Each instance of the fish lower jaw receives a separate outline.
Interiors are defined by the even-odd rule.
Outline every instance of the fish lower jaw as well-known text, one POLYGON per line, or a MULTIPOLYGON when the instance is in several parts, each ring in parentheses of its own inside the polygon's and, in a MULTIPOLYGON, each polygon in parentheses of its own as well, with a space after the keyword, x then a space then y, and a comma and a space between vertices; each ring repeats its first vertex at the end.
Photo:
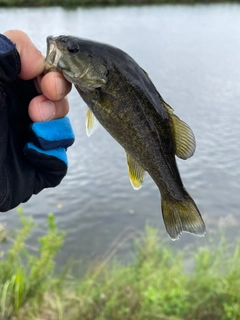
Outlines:
POLYGON ((60 50, 52 44, 50 45, 53 45, 52 51, 50 46, 50 50, 51 50, 50 52, 47 59, 48 60, 48 64, 50 64, 54 67, 57 67, 60 60, 62 56, 62 54, 60 50))
POLYGON ((53 66, 57 67, 58 63, 62 56, 62 52, 56 47, 55 48, 55 57, 53 62, 53 66))
POLYGON ((62 56, 62 52, 58 49, 54 41, 53 41, 49 43, 49 48, 47 56, 45 60, 45 73, 49 71, 54 71, 59 69, 58 66, 58 64, 62 56))

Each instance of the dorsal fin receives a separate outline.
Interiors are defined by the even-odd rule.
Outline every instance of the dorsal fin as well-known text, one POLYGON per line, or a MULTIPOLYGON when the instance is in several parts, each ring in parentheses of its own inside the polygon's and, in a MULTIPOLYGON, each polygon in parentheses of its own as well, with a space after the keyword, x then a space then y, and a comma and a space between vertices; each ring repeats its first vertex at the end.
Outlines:
POLYGON ((190 127, 173 113, 174 111, 166 102, 162 100, 163 103, 167 110, 171 120, 170 124, 173 137, 175 145, 175 155, 184 160, 190 158, 194 153, 196 148, 196 144, 194 135, 190 127))
POLYGON ((97 119, 93 113, 90 108, 87 109, 86 118, 86 132, 89 137, 98 129, 99 125, 99 123, 97 119))
POLYGON ((130 181, 134 189, 137 190, 141 188, 143 182, 145 171, 130 155, 126 152, 127 162, 128 166, 128 170, 130 181))
MULTIPOLYGON (((172 135, 175 147, 175 152, 176 156, 184 160, 190 158, 194 153, 196 148, 196 144, 194 135, 191 129, 187 124, 174 114, 174 109, 165 102, 159 93, 159 98, 165 107, 169 115, 170 119, 170 123, 172 135)), ((154 86, 148 74, 145 70, 142 69, 146 76, 153 85, 154 86)))

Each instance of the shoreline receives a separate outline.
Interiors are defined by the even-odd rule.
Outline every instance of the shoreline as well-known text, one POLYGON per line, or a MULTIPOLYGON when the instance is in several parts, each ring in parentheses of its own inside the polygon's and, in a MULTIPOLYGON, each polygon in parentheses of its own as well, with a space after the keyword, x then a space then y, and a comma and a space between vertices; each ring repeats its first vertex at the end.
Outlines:
POLYGON ((97 7, 112 6, 110 7, 119 6, 135 6, 158 5, 194 5, 203 4, 207 5, 209 4, 230 3, 234 3, 239 4, 239 1, 233 0, 182 0, 178 1, 174 0, 140 0, 96 0, 98 1, 90 0, 64 0, 60 1, 54 0, 37 0, 33 1, 19 0, 0 0, 0 8, 17 8, 21 7, 28 8, 49 7, 58 6, 64 8, 89 7, 97 7))

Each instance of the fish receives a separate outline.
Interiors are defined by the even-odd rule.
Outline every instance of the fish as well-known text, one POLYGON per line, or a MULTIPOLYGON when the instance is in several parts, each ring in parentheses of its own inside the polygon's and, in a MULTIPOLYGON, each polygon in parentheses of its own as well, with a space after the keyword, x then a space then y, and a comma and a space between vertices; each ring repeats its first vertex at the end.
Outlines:
POLYGON ((47 37, 47 54, 45 60, 45 72, 56 71, 62 73, 65 78, 74 85, 81 97, 88 106, 86 118, 86 131, 89 136, 94 133, 100 123, 117 142, 122 146, 126 153, 126 159, 130 181, 134 189, 139 190, 142 186, 145 173, 149 174, 159 189, 161 197, 161 209, 166 231, 172 240, 178 240, 183 232, 203 237, 206 233, 206 227, 197 206, 185 188, 181 179, 176 160, 176 156, 184 160, 190 158, 195 152, 196 144, 194 135, 190 127, 176 115, 170 105, 166 103, 158 91, 147 73, 132 57, 122 50, 111 45, 73 36, 60 35, 56 37, 51 36, 47 37))

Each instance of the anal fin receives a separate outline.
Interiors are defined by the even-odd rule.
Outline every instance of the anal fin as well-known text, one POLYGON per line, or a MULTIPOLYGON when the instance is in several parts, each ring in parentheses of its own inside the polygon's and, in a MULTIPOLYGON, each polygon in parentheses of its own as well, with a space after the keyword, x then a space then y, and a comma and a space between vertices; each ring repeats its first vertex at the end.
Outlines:
POLYGON ((129 155, 126 151, 127 162, 128 166, 128 170, 130 181, 134 189, 136 190, 141 189, 144 178, 145 170, 129 155))

